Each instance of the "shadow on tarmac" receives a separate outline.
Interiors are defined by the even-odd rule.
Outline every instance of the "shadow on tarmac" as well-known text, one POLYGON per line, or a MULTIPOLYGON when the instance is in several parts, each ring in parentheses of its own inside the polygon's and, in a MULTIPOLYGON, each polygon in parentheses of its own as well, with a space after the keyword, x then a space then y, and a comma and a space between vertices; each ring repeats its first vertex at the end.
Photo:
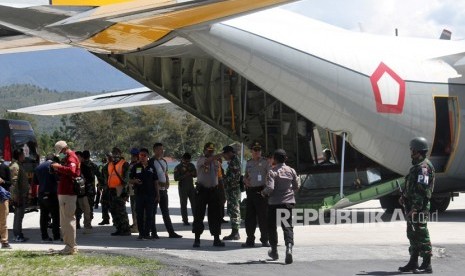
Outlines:
POLYGON ((355 275, 401 275, 404 274, 398 271, 391 272, 389 271, 375 271, 367 272, 363 271, 355 275))

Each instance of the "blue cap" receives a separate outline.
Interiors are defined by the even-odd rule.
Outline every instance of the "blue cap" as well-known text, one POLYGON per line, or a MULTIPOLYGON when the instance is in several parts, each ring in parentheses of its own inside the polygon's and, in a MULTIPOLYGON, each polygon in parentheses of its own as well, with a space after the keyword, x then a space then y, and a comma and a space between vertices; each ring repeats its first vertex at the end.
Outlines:
POLYGON ((138 155, 139 153, 139 149, 137 148, 133 148, 130 150, 130 154, 133 155, 138 155))

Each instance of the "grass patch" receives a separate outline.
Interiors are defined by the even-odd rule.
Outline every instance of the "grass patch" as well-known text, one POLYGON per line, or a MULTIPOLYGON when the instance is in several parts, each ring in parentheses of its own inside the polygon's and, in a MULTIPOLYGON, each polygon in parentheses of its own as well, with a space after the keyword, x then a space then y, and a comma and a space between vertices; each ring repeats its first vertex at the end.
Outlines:
POLYGON ((163 267, 160 263, 154 260, 133 257, 99 253, 85 253, 81 252, 76 255, 66 256, 51 254, 46 252, 28 251, 2 251, 0 254, 0 275, 15 275, 28 276, 45 275, 49 276, 56 275, 100 275, 117 276, 122 275, 126 276, 133 275, 156 275, 158 270, 163 267))

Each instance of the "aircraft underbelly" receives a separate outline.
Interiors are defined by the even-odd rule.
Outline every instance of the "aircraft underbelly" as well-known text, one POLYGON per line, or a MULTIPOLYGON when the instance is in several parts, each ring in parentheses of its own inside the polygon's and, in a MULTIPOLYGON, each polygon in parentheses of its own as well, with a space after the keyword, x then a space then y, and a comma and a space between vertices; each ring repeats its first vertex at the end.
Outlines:
POLYGON ((434 140, 435 121, 433 93, 448 95, 448 85, 436 85, 433 92, 430 86, 407 81, 405 85, 405 100, 402 112, 398 114, 378 112, 373 87, 369 76, 312 55, 243 31, 222 25, 216 25, 209 31, 192 33, 188 37, 215 58, 229 66, 263 89, 313 122, 334 132, 347 132, 350 143, 363 154, 392 170, 404 175, 410 166, 408 143, 412 137, 423 135, 430 141, 434 140))

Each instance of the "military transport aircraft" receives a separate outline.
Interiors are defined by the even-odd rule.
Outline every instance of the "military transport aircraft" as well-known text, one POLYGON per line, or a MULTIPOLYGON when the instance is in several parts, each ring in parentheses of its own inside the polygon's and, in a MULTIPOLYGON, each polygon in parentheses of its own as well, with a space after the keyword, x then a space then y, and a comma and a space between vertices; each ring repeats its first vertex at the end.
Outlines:
MULTIPOLYGON (((328 176, 328 172, 346 171, 338 199, 343 198, 342 186, 348 187, 355 183, 368 185, 398 178, 406 173, 410 165, 408 142, 415 136, 425 136, 430 143, 430 155, 438 174, 434 201, 437 209, 446 210, 453 192, 465 191, 465 146, 460 112, 465 103, 464 63, 465 41, 390 37, 348 31, 303 16, 277 6, 292 1, 278 0, 173 1, 169 0, 107 1, 52 0, 50 5, 19 8, 0 6, 0 53, 46 49, 71 46, 84 48, 165 98, 235 139, 244 142, 260 140, 268 151, 282 146, 289 153, 290 161, 306 179, 309 187, 337 188, 339 184, 328 176), (320 140, 317 127, 329 131, 329 138, 338 168, 319 165, 320 140)), ((376 197, 391 193, 394 188, 381 191, 377 186, 376 197)), ((394 197, 383 197, 385 206, 393 205, 394 197)), ((15 111, 35 113, 35 108, 15 111)), ((87 111, 100 109, 97 104, 87 111)), ((136 105, 133 97, 131 104, 136 105)))

